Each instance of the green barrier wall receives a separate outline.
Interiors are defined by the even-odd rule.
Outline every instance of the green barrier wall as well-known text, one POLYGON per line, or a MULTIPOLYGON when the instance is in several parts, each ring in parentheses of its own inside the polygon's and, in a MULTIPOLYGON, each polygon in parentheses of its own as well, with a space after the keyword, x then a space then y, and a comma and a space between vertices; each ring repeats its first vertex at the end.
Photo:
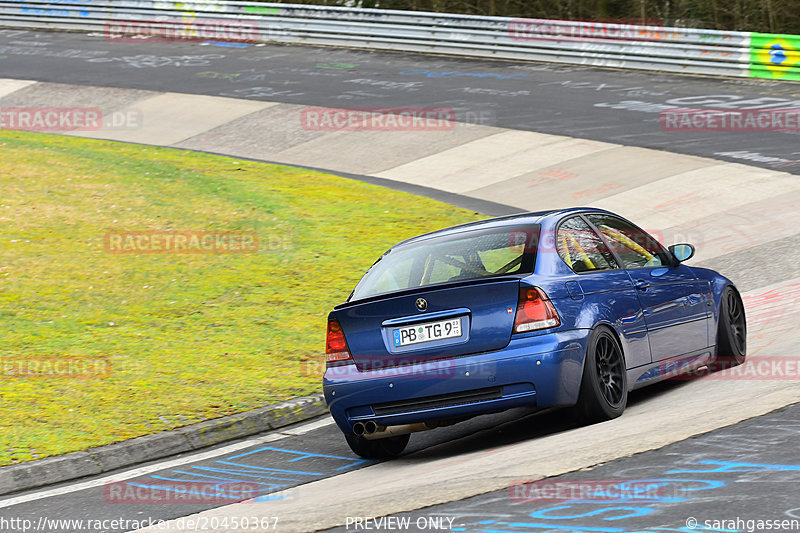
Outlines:
POLYGON ((775 34, 752 33, 750 45, 751 56, 749 73, 751 77, 800 81, 800 36, 775 34))

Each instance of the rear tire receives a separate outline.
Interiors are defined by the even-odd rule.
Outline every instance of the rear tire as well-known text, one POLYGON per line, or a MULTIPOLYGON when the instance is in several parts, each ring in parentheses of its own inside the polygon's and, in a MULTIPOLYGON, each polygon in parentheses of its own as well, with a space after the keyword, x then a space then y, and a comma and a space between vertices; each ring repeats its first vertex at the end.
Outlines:
POLYGON ((720 314, 718 322, 716 352, 716 361, 728 366, 736 366, 744 363, 746 356, 746 320, 744 306, 738 291, 731 286, 727 286, 722 293, 720 305, 720 314))
POLYGON ((410 438, 410 434, 402 435, 372 440, 367 439, 362 436, 354 435, 345 435, 346 441, 353 452, 362 457, 368 459, 389 459, 398 456, 405 448, 410 438))
POLYGON ((574 410, 580 420, 585 423, 596 423, 619 417, 626 407, 628 394, 626 366, 624 356, 615 336, 605 327, 601 326, 592 331, 588 340, 578 401, 574 410))

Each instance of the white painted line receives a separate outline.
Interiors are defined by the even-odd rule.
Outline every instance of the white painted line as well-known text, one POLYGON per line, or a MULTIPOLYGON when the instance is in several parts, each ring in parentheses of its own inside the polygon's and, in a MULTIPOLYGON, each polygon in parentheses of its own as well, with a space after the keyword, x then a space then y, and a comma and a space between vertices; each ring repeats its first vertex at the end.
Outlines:
POLYGON ((333 424, 333 418, 327 417, 321 420, 308 423, 291 430, 273 432, 257 438, 251 439, 212 450, 194 454, 119 473, 113 474, 89 481, 81 482, 53 489, 48 489, 11 498, 0 501, 0 508, 8 507, 41 499, 75 492, 104 485, 108 483, 126 480, 161 470, 177 467, 185 464, 204 460, 223 455, 263 443, 276 441, 292 436, 301 435, 320 428, 333 424))
POLYGON ((296 436, 305 434, 309 432, 329 425, 333 423, 333 419, 331 417, 327 417, 320 420, 299 426, 297 428, 281 431, 286 435, 296 436))

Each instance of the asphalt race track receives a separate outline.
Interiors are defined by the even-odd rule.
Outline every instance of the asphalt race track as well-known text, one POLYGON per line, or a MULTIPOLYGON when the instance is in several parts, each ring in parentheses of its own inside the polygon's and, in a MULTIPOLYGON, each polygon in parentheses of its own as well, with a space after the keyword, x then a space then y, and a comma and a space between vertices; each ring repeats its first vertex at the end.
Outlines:
POLYGON ((760 110, 800 108, 799 84, 746 79, 724 79, 666 75, 617 70, 499 61, 486 61, 337 49, 270 45, 236 48, 225 42, 203 46, 193 43, 110 43, 100 35, 41 33, 0 30, 0 57, 2 61, 2 77, 64 83, 200 94, 331 107, 384 107, 417 106, 454 108, 461 121, 521 130, 564 135, 716 158, 800 173, 800 133, 666 132, 659 127, 659 112, 672 108, 707 108, 723 110, 760 110))
MULTIPOLYGON (((667 446, 658 450, 614 461, 587 470, 536 482, 523 479, 503 490, 395 516, 395 524, 408 525, 407 531, 433 531, 443 524, 453 531, 494 532, 568 531, 600 531, 612 533, 651 531, 800 530, 800 503, 796 495, 796 484, 800 475, 800 449, 795 444, 800 427, 800 406, 794 405, 776 412, 667 446)), ((354 516, 348 526, 328 530, 339 532, 356 530, 357 522, 354 516)))
MULTIPOLYGON (((215 455, 201 460, 178 456, 167 469, 159 462, 152 465, 143 465, 109 476, 100 476, 80 481, 91 486, 79 490, 67 492, 60 487, 49 487, 11 496, 19 503, 10 508, 15 517, 37 521, 40 515, 76 519, 85 518, 138 520, 142 517, 167 520, 237 501, 236 483, 257 483, 255 490, 263 501, 268 501, 272 493, 312 481, 365 467, 373 463, 353 455, 327 416, 316 421, 286 428, 282 432, 216 447, 206 453, 215 455), (199 482, 224 478, 234 486, 208 504, 202 504, 202 495, 195 498, 163 489, 193 480, 199 482), (144 490, 145 501, 125 501, 124 491, 114 491, 112 480, 119 480, 138 488, 157 487, 154 491, 144 490), (37 497, 45 491, 54 491, 53 495, 44 499, 37 497), (141 473, 142 468, 148 469, 147 473, 141 473)), ((475 419, 445 430, 437 435, 431 432, 419 435, 409 446, 408 452, 424 450, 440 444, 443 454, 457 453, 468 442, 480 439, 482 446, 492 442, 500 442, 509 437, 530 438, 575 427, 573 423, 553 414, 536 414, 524 409, 518 409, 487 420, 475 419), (531 423, 531 416, 542 422, 531 423)), ((68 488, 76 484, 70 483, 62 486, 68 488)), ((8 507, 1 512, 11 512, 8 507)), ((64 528, 56 531, 71 531, 64 528)))
MULTIPOLYGON (((646 227, 668 227, 664 220, 682 219, 709 243, 722 240, 731 246, 708 246, 702 265, 717 268, 740 284, 748 311, 750 375, 672 381, 633 393, 622 418, 589 427, 578 427, 561 412, 511 411, 412 436, 408 451, 398 460, 378 464, 355 458, 328 418, 119 472, 0 497, 0 519, 48 519, 171 520, 191 516, 208 521, 234 517, 277 517, 254 531, 368 530, 453 531, 748 531, 748 525, 710 524, 704 520, 774 520, 800 517, 800 500, 792 488, 800 479, 800 458, 796 444, 800 427, 800 391, 796 369, 800 336, 795 329, 800 315, 800 256, 795 216, 800 195, 800 146, 796 132, 664 132, 658 114, 669 106, 732 109, 800 108, 800 84, 674 76, 589 68, 270 45, 238 48, 216 43, 107 43, 101 36, 0 30, 0 78, 193 94, 326 107, 450 107, 463 122, 656 149, 752 165, 775 171, 715 177, 713 183, 690 179, 650 181, 592 202, 623 213, 646 227), (545 498, 520 482, 542 479, 555 483, 593 482, 595 490, 583 498, 545 498), (170 493, 170 481, 226 485, 210 503, 170 493), (645 480, 645 494, 633 499, 610 498, 602 489, 645 480), (144 489, 171 500, 126 501, 119 486, 144 489), (237 505, 236 486, 255 486, 258 497, 237 505), (393 517, 393 522, 364 521, 381 515, 393 517)), ((160 531, 243 531, 220 525, 201 529, 176 520, 160 531)), ((75 524, 47 531, 81 531, 75 524)), ((101 531, 125 531, 133 528, 107 526, 101 531)))
MULTIPOLYGON (((688 519, 707 520, 800 520, 800 503, 793 488, 800 477, 800 451, 795 444, 800 425, 800 404, 651 451, 610 462, 597 467, 536 482, 522 477, 503 490, 395 516, 394 526, 372 520, 369 526, 374 530, 506 532, 557 531, 597 531, 598 519, 612 533, 627 531, 683 531, 688 519), (621 497, 618 487, 627 483, 629 494, 621 497)), ((124 471, 114 477, 143 488, 167 480, 199 480, 211 473, 244 483, 252 482, 258 465, 269 465, 284 481, 262 480, 265 500, 270 498, 269 490, 288 487, 368 466, 372 463, 354 458, 342 441, 331 438, 329 419, 286 429, 280 439, 274 434, 258 443, 196 462, 179 457, 171 468, 152 468, 148 474, 129 477, 124 471), (252 468, 236 471, 229 463, 248 463, 252 468)), ((106 477, 81 481, 94 486, 12 506, 14 517, 36 523, 41 515, 65 519, 132 520, 177 518, 222 504, 198 505, 184 495, 175 495, 171 504, 157 501, 162 491, 145 491, 140 494, 154 494, 153 501, 120 505, 106 477)), ((432 456, 455 456, 464 451, 489 448, 571 429, 574 425, 557 413, 533 414, 517 409, 489 420, 474 420, 446 430, 435 439, 431 433, 417 435, 408 451, 432 456)), ((631 399, 632 406, 676 385, 662 384, 649 391, 634 392, 631 399)), ((350 525, 329 531, 359 531, 355 521, 376 516, 351 517, 350 525)), ((211 449, 210 453, 218 453, 232 445, 211 449)), ((75 531, 68 526, 50 531, 75 531)), ((736 528, 720 527, 716 530, 740 530, 736 528)), ((60 487, 44 489, 56 493, 60 487)), ((113 528, 104 531, 125 531, 113 528)))

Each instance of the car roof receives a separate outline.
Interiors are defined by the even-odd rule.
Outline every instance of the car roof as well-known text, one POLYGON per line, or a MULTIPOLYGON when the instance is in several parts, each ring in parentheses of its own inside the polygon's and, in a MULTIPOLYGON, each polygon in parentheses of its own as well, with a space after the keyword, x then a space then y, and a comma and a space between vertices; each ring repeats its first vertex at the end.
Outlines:
POLYGON ((542 211, 521 213, 477 221, 445 228, 410 238, 399 243, 392 247, 393 248, 425 240, 429 238, 443 236, 476 230, 499 228, 504 226, 522 224, 540 224, 549 219, 559 218, 563 215, 572 213, 589 212, 609 212, 602 209, 587 207, 574 207, 570 208, 557 209, 542 211))

